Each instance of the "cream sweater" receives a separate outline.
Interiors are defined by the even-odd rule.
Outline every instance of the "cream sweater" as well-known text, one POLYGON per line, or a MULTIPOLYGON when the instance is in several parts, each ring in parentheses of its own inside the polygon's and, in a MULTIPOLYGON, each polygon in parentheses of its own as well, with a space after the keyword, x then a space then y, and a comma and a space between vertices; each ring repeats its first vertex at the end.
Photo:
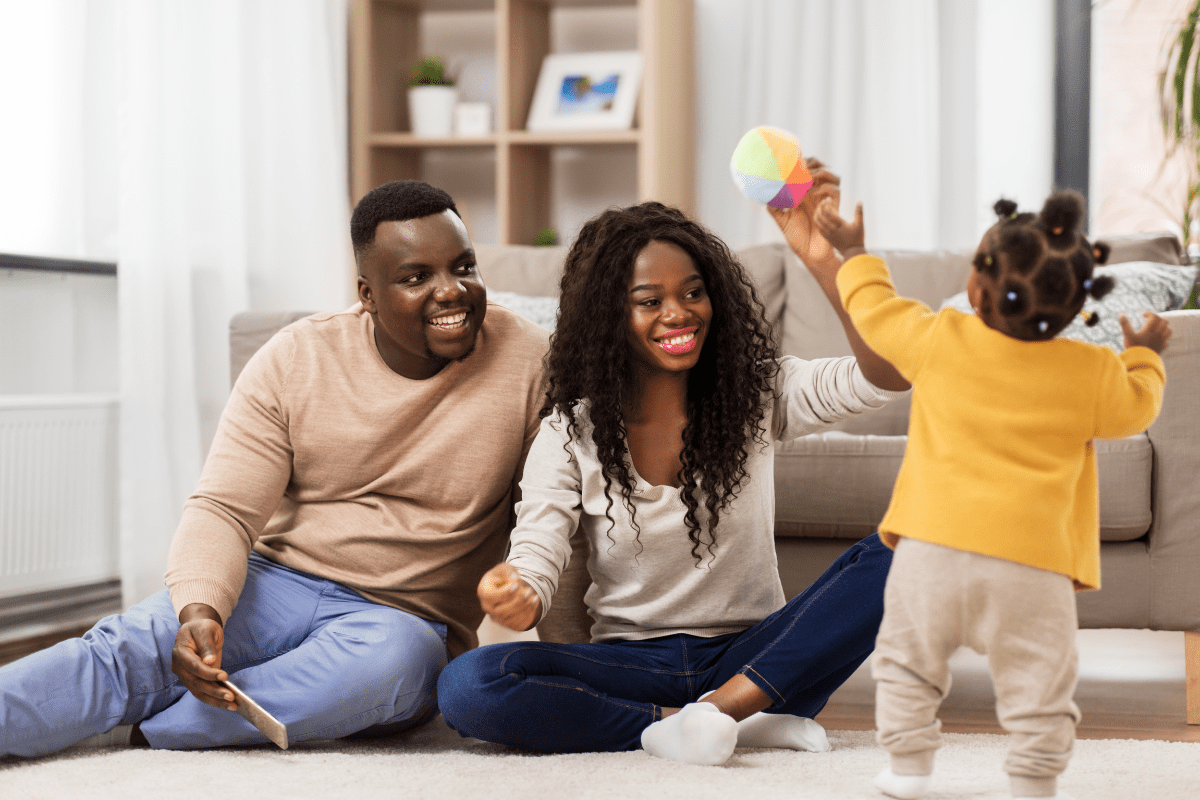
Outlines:
POLYGON ((233 389, 195 493, 188 499, 172 545, 166 579, 176 611, 193 602, 207 603, 227 619, 241 594, 250 549, 279 564, 342 583, 371 600, 448 624, 450 652, 459 653, 476 643, 474 631, 483 617, 474 589, 483 573, 502 559, 513 518, 513 491, 523 458, 538 429, 547 332, 498 305, 489 305, 474 353, 426 380, 414 381, 390 371, 376 350, 372 317, 356 305, 345 312, 319 314, 294 323, 277 334, 250 360, 233 389))
MULTIPOLYGON (((591 544, 588 568, 593 583, 584 597, 593 618, 592 641, 646 639, 680 632, 708 637, 745 630, 781 608, 786 600, 778 576, 774 542, 774 442, 790 440, 867 409, 879 407, 900 393, 878 389, 865 380, 852 357, 806 361, 787 356, 780 360, 775 392, 780 398, 766 409, 767 445, 752 444, 746 464, 748 475, 738 496, 720 517, 714 555, 701 548, 702 563, 693 558, 684 520, 685 508, 677 488, 648 485, 629 464, 635 483, 631 500, 641 532, 637 539, 617 483, 612 490, 614 529, 609 533, 603 477, 585 412, 578 415, 577 437, 569 438, 563 418, 557 412, 544 420, 525 465, 509 559, 548 609, 572 550, 568 540, 578 525, 591 544)), ((702 506, 698 512, 703 531, 708 521, 702 506)))

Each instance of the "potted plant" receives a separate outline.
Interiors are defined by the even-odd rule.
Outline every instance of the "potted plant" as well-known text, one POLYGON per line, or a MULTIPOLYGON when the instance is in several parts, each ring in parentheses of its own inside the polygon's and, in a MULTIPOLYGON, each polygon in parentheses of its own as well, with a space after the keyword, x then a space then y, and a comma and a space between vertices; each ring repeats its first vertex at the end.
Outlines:
MULTIPOLYGON (((1161 103, 1161 115, 1169 158, 1181 153, 1187 173, 1187 186, 1181 209, 1181 226, 1186 263, 1195 263, 1197 259, 1192 245, 1196 237, 1192 230, 1193 222, 1200 220, 1200 93, 1200 48, 1196 39, 1200 31, 1200 0, 1193 0, 1175 36, 1169 40, 1166 48, 1164 69, 1159 76, 1159 91, 1161 103)), ((1199 275, 1183 308, 1198 308, 1199 275)))
POLYGON ((411 71, 409 77, 408 104, 412 133, 424 137, 447 137, 451 135, 454 108, 459 94, 453 80, 446 72, 444 62, 440 57, 431 56, 422 59, 411 71))

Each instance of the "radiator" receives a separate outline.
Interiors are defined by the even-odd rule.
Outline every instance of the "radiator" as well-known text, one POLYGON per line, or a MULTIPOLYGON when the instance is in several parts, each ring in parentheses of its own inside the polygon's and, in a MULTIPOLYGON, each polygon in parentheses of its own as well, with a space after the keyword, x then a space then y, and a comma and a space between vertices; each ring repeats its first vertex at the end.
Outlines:
POLYGON ((61 589, 114 581, 118 578, 117 490, 117 444, 118 404, 116 395, 15 396, 0 396, 0 603, 15 608, 21 596, 55 593, 61 589))

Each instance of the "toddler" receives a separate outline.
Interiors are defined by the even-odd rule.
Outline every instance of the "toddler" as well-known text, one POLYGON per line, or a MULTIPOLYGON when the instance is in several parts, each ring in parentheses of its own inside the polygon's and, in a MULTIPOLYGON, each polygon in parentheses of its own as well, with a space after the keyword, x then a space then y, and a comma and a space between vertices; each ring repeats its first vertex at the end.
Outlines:
POLYGON ((889 797, 913 800, 928 792, 939 735, 937 709, 950 686, 949 655, 963 644, 988 656, 1000 723, 1011 736, 1006 768, 1014 798, 1065 798, 1055 785, 1071 754, 1079 712, 1072 699, 1077 675, 1075 591, 1100 588, 1098 487, 1093 439, 1125 437, 1145 430, 1160 410, 1165 378, 1161 354, 1171 333, 1166 322, 1152 313, 1137 332, 1122 315, 1125 349, 1119 356, 1107 347, 1055 338, 1082 309, 1086 297, 1100 298, 1112 288, 1113 279, 1092 272, 1109 255, 1107 244, 1090 244, 1078 229, 1084 209, 1080 195, 1064 191, 1050 196, 1039 214, 1017 213, 1015 202, 1001 200, 993 207, 1001 219, 981 238, 967 290, 975 315, 948 308, 936 313, 918 301, 897 296, 885 262, 865 253, 861 203, 851 223, 839 217, 832 203, 823 202, 815 214, 816 227, 846 259, 836 278, 841 299, 867 345, 892 363, 914 387, 906 453, 880 533, 895 553, 885 590, 885 610, 873 661, 878 742, 890 754, 890 766, 878 775, 874 785, 889 797))

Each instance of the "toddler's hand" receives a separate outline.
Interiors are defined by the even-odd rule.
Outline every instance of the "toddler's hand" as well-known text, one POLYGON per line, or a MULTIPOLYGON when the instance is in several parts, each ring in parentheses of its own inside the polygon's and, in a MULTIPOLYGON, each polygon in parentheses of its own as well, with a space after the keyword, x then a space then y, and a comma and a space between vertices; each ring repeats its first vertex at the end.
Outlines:
POLYGON ((813 229, 812 216, 816 207, 826 199, 831 200, 836 210, 840 197, 840 178, 828 170, 817 158, 807 158, 805 162, 814 182, 799 206, 792 208, 781 208, 768 206, 767 210, 781 230, 790 248, 810 270, 824 267, 826 262, 834 262, 833 268, 836 272, 837 258, 830 244, 813 229))
POLYGON ((827 200, 818 205, 814 214, 814 224, 823 237, 846 258, 864 252, 864 232, 862 202, 856 205, 854 222, 848 222, 839 216, 834 205, 827 200))
POLYGON ((480 581, 477 592, 483 610, 498 623, 512 630, 523 631, 532 627, 541 616, 541 602, 530 585, 519 577, 518 570, 506 563, 500 563, 487 572, 480 581))
POLYGON ((1143 317, 1147 320, 1141 328, 1135 331, 1127 317, 1121 313, 1119 317, 1119 321, 1124 337, 1124 345, 1126 349, 1135 346, 1145 346, 1160 354, 1166 349, 1167 343, 1171 335, 1171 329, 1167 321, 1152 312, 1148 311, 1143 313, 1143 317))

